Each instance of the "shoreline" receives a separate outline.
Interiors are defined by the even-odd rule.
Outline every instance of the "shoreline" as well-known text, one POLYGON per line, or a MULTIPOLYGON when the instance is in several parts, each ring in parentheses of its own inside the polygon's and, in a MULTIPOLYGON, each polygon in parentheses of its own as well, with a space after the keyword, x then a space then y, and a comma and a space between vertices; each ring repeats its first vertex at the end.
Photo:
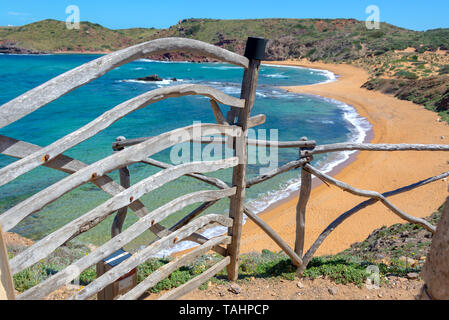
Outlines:
MULTIPOLYGON (((360 68, 350 65, 338 64, 311 63, 307 61, 285 61, 283 62, 262 62, 266 64, 292 66, 331 71, 338 76, 336 81, 311 85, 282 87, 287 90, 295 93, 310 94, 343 102, 355 108, 358 114, 368 120, 372 125, 372 132, 364 139, 371 138, 371 143, 427 143, 444 144, 443 136, 449 136, 449 126, 445 123, 437 122, 437 114, 411 102, 399 100, 394 97, 360 88, 362 84, 368 80, 368 73, 360 68)), ((331 171, 331 175, 356 187, 381 192, 392 190, 447 171, 449 166, 443 152, 421 152, 418 157, 416 152, 358 152, 331 171), (380 163, 384 167, 379 170, 380 163)), ((316 182, 313 187, 306 214, 306 250, 330 222, 343 213, 366 199, 346 194, 336 188, 316 182)), ((376 204, 362 211, 349 219, 331 234, 318 251, 318 255, 333 254, 343 251, 355 242, 363 241, 371 232, 380 227, 405 222, 380 204, 376 204)), ((393 203, 410 214, 419 217, 429 216, 443 203, 447 195, 447 184, 442 182, 435 183, 404 194, 392 197, 393 203)), ((259 214, 283 239, 293 247, 295 236, 296 206, 299 191, 286 198, 275 203, 259 214)), ((249 219, 243 227, 241 253, 246 253, 266 249, 279 251, 278 246, 249 219)))

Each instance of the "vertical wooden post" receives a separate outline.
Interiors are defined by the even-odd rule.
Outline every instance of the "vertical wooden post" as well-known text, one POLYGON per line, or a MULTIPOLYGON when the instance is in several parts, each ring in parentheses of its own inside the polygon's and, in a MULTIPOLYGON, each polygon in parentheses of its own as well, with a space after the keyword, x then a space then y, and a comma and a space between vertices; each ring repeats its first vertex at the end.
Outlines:
POLYGON ((9 265, 8 253, 2 231, 0 225, 0 300, 15 300, 14 284, 12 276, 9 265))
MULTIPOLYGON (((116 236, 122 232, 122 228, 127 215, 127 211, 128 207, 123 208, 119 209, 114 219, 111 229, 111 236, 112 238, 116 236)), ((120 181, 121 186, 126 189, 130 187, 130 173, 128 167, 124 167, 119 169, 120 181)), ((122 137, 115 138, 117 142, 126 140, 126 138, 121 136, 122 137)), ((122 148, 113 150, 117 152, 123 150, 123 146, 122 148)))
POLYGON ((234 281, 238 279, 238 274, 240 247, 243 219, 243 213, 245 196, 246 184, 247 150, 247 139, 248 121, 250 113, 255 101, 258 78, 261 61, 264 57, 266 43, 266 39, 256 38, 248 38, 245 55, 250 61, 249 66, 244 73, 241 92, 241 99, 245 99, 245 106, 243 109, 233 108, 227 113, 227 121, 231 124, 235 124, 235 119, 238 115, 237 125, 242 128, 242 137, 238 139, 234 139, 234 146, 236 155, 239 159, 239 164, 234 168, 232 184, 237 188, 236 194, 231 198, 230 205, 230 216, 233 220, 233 226, 229 229, 228 234, 233 238, 227 249, 229 255, 231 259, 227 269, 229 280, 234 281))
MULTIPOLYGON (((303 258, 305 238, 305 223, 306 207, 310 196, 312 185, 312 178, 311 174, 302 167, 301 170, 301 185, 299 197, 296 209, 296 232, 295 249, 295 253, 301 258, 303 258)), ((303 151, 305 150, 300 148, 300 157, 304 156, 303 151)), ((304 137, 300 140, 305 141, 308 139, 304 137)))

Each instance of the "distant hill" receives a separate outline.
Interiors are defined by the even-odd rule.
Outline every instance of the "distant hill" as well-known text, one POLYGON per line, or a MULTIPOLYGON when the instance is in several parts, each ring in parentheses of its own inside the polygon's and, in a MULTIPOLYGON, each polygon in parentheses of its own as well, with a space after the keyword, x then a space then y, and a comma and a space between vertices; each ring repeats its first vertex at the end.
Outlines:
POLYGON ((449 49, 449 29, 440 29, 423 32, 417 32, 382 23, 380 30, 366 30, 365 22, 352 19, 275 19, 233 20, 187 19, 167 29, 139 28, 112 30, 91 22, 82 22, 79 30, 68 30, 63 21, 45 20, 18 27, 0 27, 0 46, 8 48, 13 47, 31 51, 50 52, 70 51, 75 52, 109 52, 135 44, 157 38, 175 36, 193 38, 217 45, 242 54, 247 36, 259 36, 270 39, 267 52, 269 59, 307 58, 311 60, 340 61, 352 60, 371 55, 380 55, 391 50, 402 50, 412 46, 421 51, 443 49, 449 49))
MULTIPOLYGON (((351 63, 365 68, 371 75, 370 81, 364 86, 368 89, 377 90, 418 103, 438 112, 443 119, 449 122, 449 29, 438 29, 421 32, 401 28, 382 22, 379 30, 367 30, 365 22, 352 19, 271 19, 237 20, 186 19, 167 29, 137 28, 113 30, 91 22, 81 22, 80 29, 68 30, 64 21, 45 20, 18 27, 0 27, 0 53, 80 52, 87 53, 109 52, 154 39, 166 37, 183 37, 196 39, 219 46, 243 55, 246 40, 248 36, 258 36, 269 39, 267 50, 267 60, 306 59, 314 61, 341 63, 351 63)), ((208 61, 207 57, 195 57, 181 53, 171 53, 148 58, 163 60, 179 60, 208 61)))

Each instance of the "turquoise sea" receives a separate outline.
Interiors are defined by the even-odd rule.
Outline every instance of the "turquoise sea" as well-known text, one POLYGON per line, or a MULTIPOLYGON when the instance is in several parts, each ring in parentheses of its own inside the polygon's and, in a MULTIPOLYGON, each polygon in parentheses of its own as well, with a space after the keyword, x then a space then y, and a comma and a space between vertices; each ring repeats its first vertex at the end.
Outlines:
MULTIPOLYGON (((165 63, 146 60, 139 60, 120 67, 12 124, 0 130, 0 134, 44 146, 81 127, 116 105, 149 90, 176 84, 199 83, 215 87, 230 95, 239 96, 243 69, 229 65, 210 63, 165 63), (149 83, 132 80, 157 73, 164 81, 149 83)), ((264 65, 261 69, 257 97, 252 115, 264 113, 268 120, 259 129, 267 129, 268 140, 270 129, 278 129, 279 140, 297 140, 305 135, 321 144, 349 141, 363 141, 370 127, 369 123, 358 115, 352 107, 339 102, 317 97, 288 93, 278 86, 310 84, 335 80, 335 76, 330 72, 300 68, 264 65)), ((214 118, 207 98, 196 96, 165 100, 137 111, 120 120, 104 131, 70 150, 65 154, 87 163, 92 163, 112 153, 111 144, 119 136, 130 138, 153 136, 180 127, 192 125, 194 120, 213 124, 214 118)), ((98 57, 97 55, 0 55, 0 105, 64 72, 98 57)), ((74 190, 20 223, 12 231, 35 240, 39 239, 107 200, 109 196, 90 183, 74 190)), ((66 174, 42 167, 34 170, 5 185, 0 187, 0 214, 30 196, 63 178, 66 174)), ((247 190, 248 204, 259 212, 274 202, 286 197, 299 188, 298 170, 295 170, 247 190)), ((141 199, 149 209, 154 209, 183 194, 211 188, 204 183, 185 177, 155 191, 141 199)), ((109 239, 112 216, 94 229, 80 236, 80 240, 99 245, 109 239)), ((314 160, 316 165, 328 171, 349 157, 348 153, 332 154, 329 158, 318 157, 314 160)), ((129 167, 133 184, 159 170, 140 163, 129 167)), ((298 158, 298 150, 279 150, 279 166, 298 158)), ((169 227, 196 206, 191 206, 162 222, 169 227)), ((210 213, 225 213, 229 200, 222 200, 206 212, 210 213)), ((147 243, 152 237, 149 231, 132 243, 134 247, 147 243)), ((249 165, 248 178, 257 176, 262 165, 249 165)), ((210 174, 219 177, 231 183, 231 170, 210 174)), ((158 160, 169 162, 170 149, 154 156, 158 160)), ((0 168, 15 160, 0 154, 0 168)), ((125 227, 136 221, 135 214, 129 212, 125 227)), ((114 172, 109 175, 118 181, 118 173, 114 172)))

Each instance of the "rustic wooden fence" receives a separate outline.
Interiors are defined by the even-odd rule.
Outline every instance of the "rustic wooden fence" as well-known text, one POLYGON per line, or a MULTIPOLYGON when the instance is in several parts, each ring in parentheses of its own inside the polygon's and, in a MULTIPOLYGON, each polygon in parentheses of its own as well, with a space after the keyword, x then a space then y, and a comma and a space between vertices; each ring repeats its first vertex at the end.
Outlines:
POLYGON ((160 299, 176 299, 196 288, 227 266, 229 280, 237 280, 243 217, 244 213, 272 238, 302 272, 324 239, 343 221, 363 208, 379 201, 403 219, 421 225, 434 233, 435 227, 424 220, 410 216, 392 204, 387 198, 449 176, 449 172, 388 193, 381 194, 352 187, 325 174, 310 165, 314 154, 355 150, 364 151, 449 151, 448 145, 386 145, 345 143, 317 146, 315 142, 304 138, 299 141, 273 142, 247 139, 247 129, 264 123, 265 115, 250 116, 255 99, 259 69, 265 46, 265 39, 249 38, 245 57, 196 40, 175 38, 150 41, 104 56, 65 73, 24 94, 0 107, 0 128, 4 127, 113 69, 121 65, 149 55, 180 51, 206 56, 244 68, 240 100, 216 89, 201 85, 180 85, 153 90, 120 104, 81 128, 45 147, 39 146, 0 135, 0 152, 18 160, 0 169, 0 186, 40 166, 44 166, 67 173, 67 177, 25 200, 0 215, 0 253, 1 287, 10 299, 41 299, 77 278, 82 272, 110 255, 149 229, 157 236, 156 240, 76 293, 71 299, 88 299, 160 251, 185 240, 197 242, 199 246, 159 269, 118 299, 136 299, 175 270, 191 262, 208 251, 213 250, 223 256, 222 260, 194 279, 164 295, 160 299), (113 144, 114 154, 90 165, 64 155, 67 150, 92 137, 131 112, 167 98, 201 94, 209 98, 217 124, 201 124, 201 140, 191 139, 194 126, 176 129, 156 137, 127 140, 121 136, 113 144), (8 231, 24 219, 76 188, 90 181, 113 197, 45 237, 9 260, 2 238, 1 230, 8 231), (301 187, 297 209, 297 231, 294 250, 270 227, 244 204, 245 190, 295 168, 301 168, 301 187), (111 230, 111 240, 46 280, 14 297, 12 276, 45 258, 60 246, 96 226, 117 211, 111 230), (369 199, 343 214, 326 228, 304 255, 305 212, 311 189, 312 175, 346 191, 369 199), (175 166, 152 159, 151 156, 176 144, 190 141, 201 143, 223 143, 231 141, 234 157, 218 161, 196 162, 175 166), (301 157, 271 172, 250 180, 246 180, 247 144, 280 148, 298 148, 301 157), (183 176, 189 176, 215 186, 218 190, 199 191, 182 196, 150 212, 139 199, 144 195, 183 176), (129 176, 128 166, 135 163, 145 163, 163 170, 131 186, 129 176), (169 229, 158 224, 171 214, 195 203, 202 204, 169 229), (213 214, 197 217, 222 198, 230 197, 229 217, 213 214), (197 232, 208 225, 217 223, 228 228, 228 234, 209 239, 197 232), (233 167, 232 185, 202 174, 233 167), (122 227, 129 207, 140 219, 123 232, 122 227), (106 175, 115 170, 120 171, 120 185, 106 175), (230 106, 229 112, 224 116, 218 103, 230 106), (212 134, 225 136, 223 138, 209 137, 212 134), (184 137, 173 142, 172 136, 184 137))

